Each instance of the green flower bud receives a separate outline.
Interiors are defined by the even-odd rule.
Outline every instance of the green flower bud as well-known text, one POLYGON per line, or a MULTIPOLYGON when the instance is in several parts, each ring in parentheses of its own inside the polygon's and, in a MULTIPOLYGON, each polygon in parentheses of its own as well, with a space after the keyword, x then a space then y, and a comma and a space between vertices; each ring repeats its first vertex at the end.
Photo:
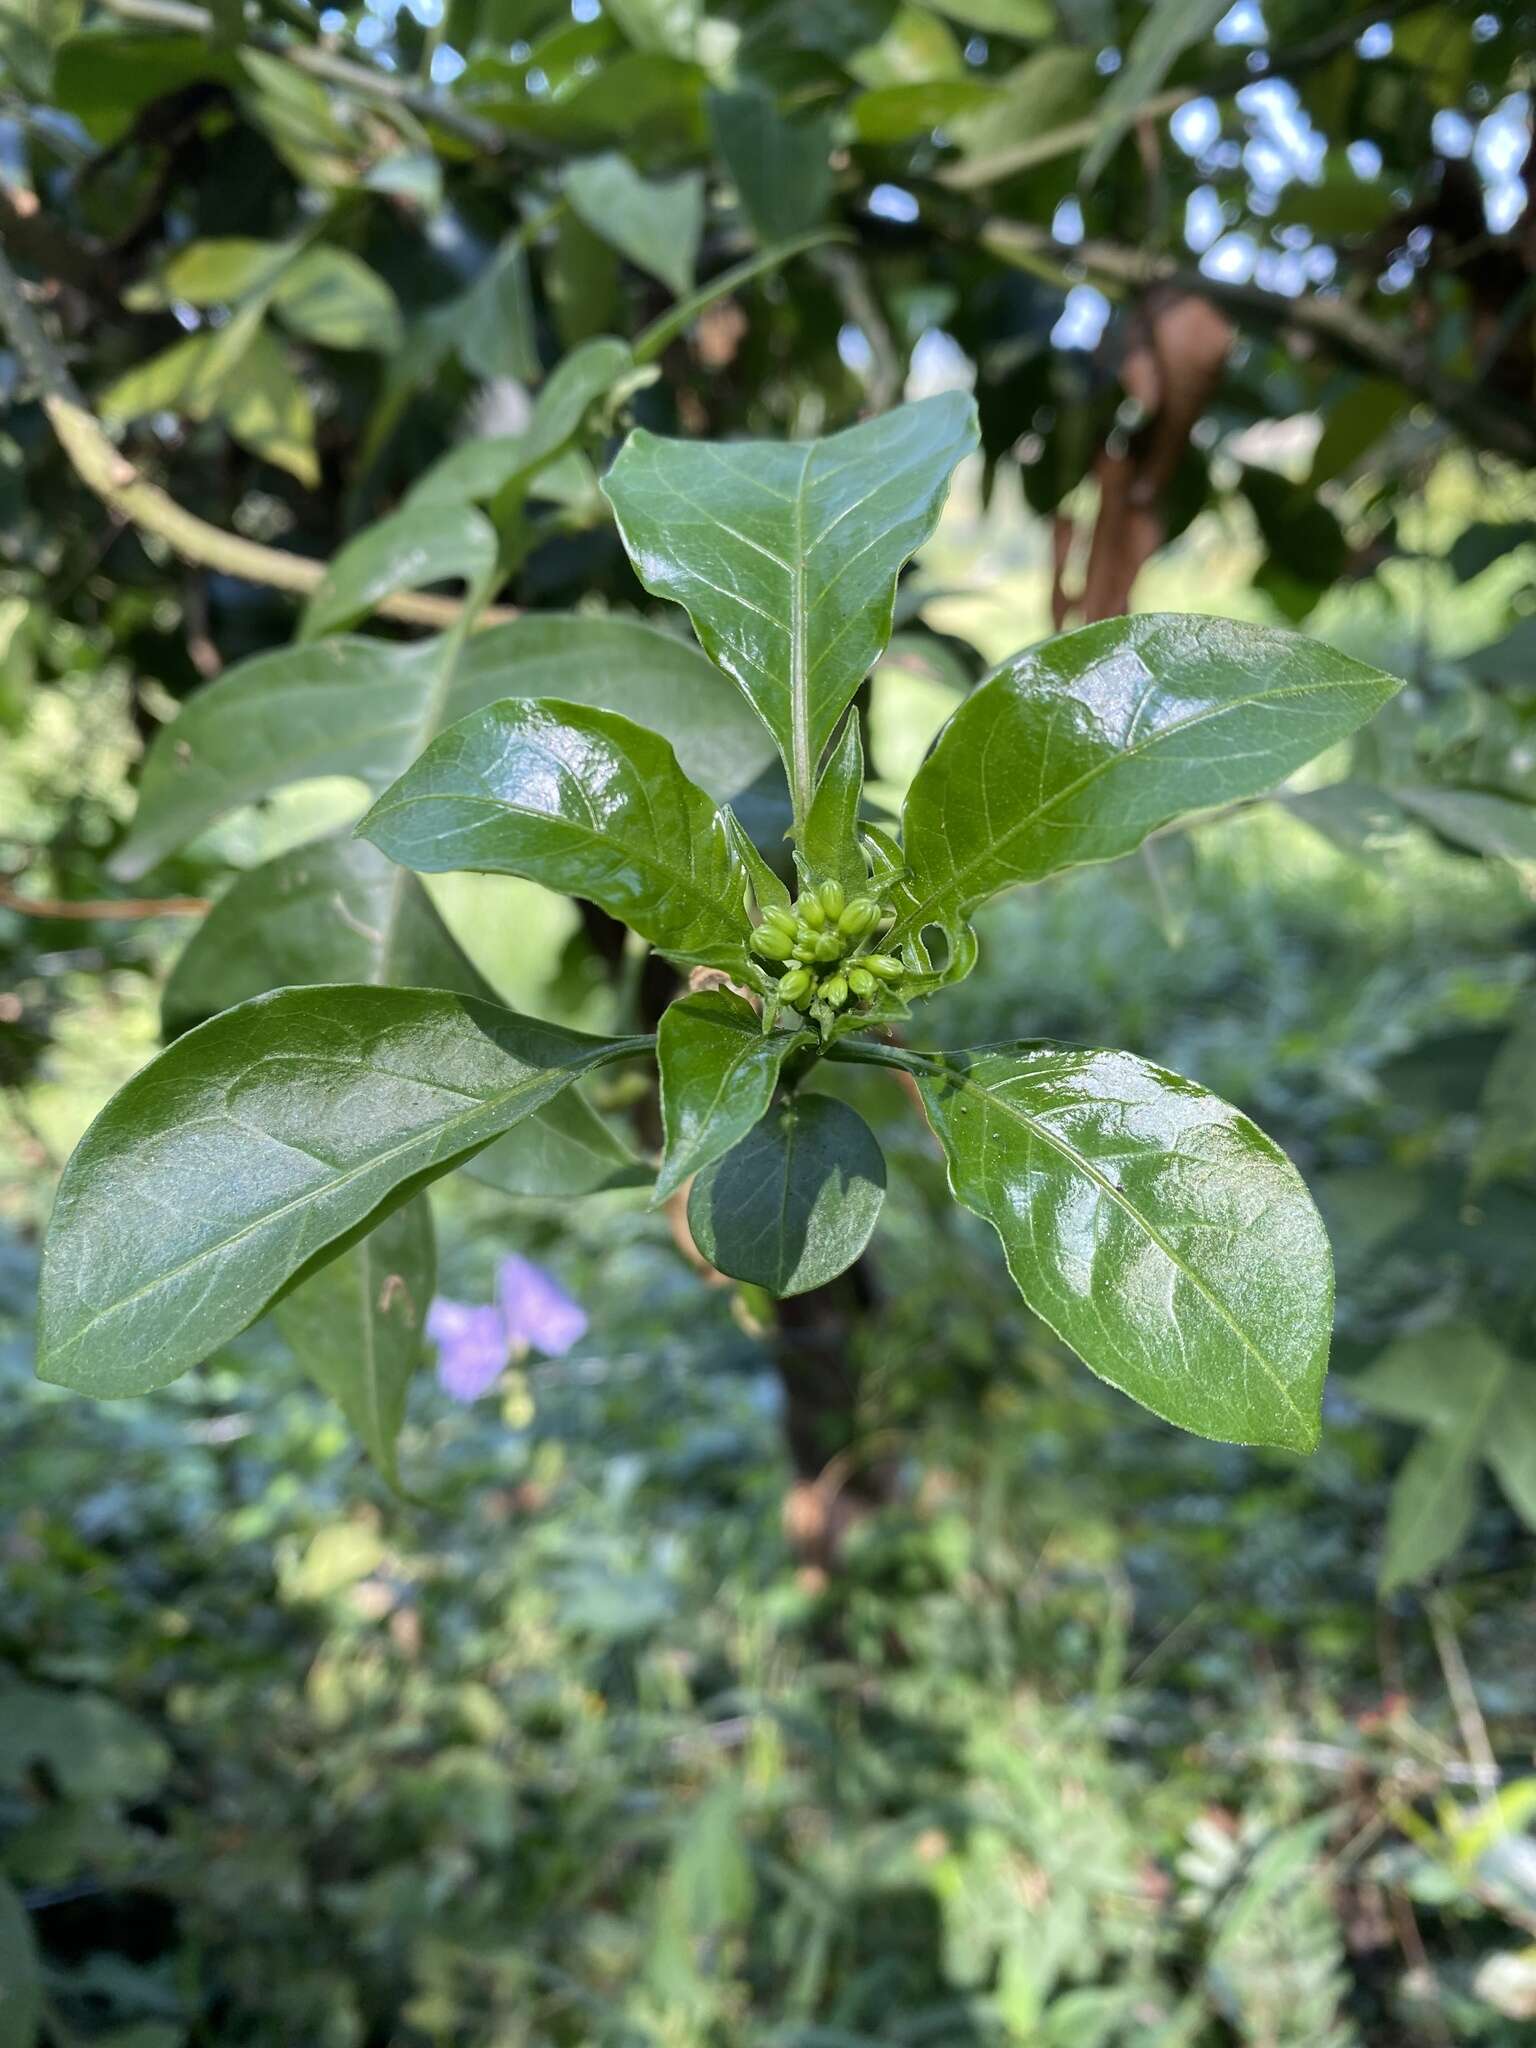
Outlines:
POLYGON ((816 935, 807 935, 792 949, 789 959, 798 964, 810 964, 816 960, 816 935))
POLYGON ((820 992, 824 1001, 835 1008, 839 1008, 847 1001, 849 993, 849 984, 844 975, 840 973, 832 976, 823 982, 820 992))
POLYGON ((838 918, 837 929, 846 936, 857 938, 870 931, 879 920, 879 906, 869 897, 856 897, 848 902, 838 918))
POLYGON ((808 890, 797 902, 796 907, 800 920, 814 931, 820 931, 826 926, 827 916, 817 895, 808 890))
POLYGON ((797 931, 797 920, 793 912, 786 907, 774 905, 763 911, 763 924, 780 930, 793 941, 797 931))
POLYGON ((866 1000, 875 994, 877 987, 876 979, 862 966, 852 966, 847 971, 846 978, 849 987, 853 994, 862 1000, 866 1000))
POLYGON ((797 966, 782 976, 778 984, 778 994, 784 1002, 797 1007, 809 996, 815 984, 810 970, 804 966, 797 966))
POLYGON ((869 972, 888 982, 894 982, 904 978, 905 969, 899 960, 889 955, 873 953, 864 956, 860 964, 869 972))
POLYGON ((840 918, 845 906, 845 893, 840 882, 832 879, 822 883, 817 893, 823 910, 829 921, 835 921, 840 918))
POLYGON ((822 932, 815 942, 815 957, 819 962, 829 963, 841 958, 845 949, 844 942, 835 932, 822 932))
POLYGON ((751 935, 749 942, 751 949, 764 958, 779 961, 788 960, 791 952, 791 938, 775 926, 765 925, 757 928, 751 935))

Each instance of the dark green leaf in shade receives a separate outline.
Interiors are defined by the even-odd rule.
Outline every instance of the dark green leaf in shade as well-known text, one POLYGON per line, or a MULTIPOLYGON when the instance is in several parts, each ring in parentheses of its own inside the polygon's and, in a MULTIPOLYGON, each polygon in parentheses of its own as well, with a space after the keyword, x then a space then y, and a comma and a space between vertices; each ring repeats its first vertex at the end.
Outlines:
POLYGON ((496 573, 497 553, 496 533, 480 513, 464 505, 408 507, 364 531, 340 550, 305 606, 299 637, 307 642, 356 623, 392 594, 451 580, 461 581, 472 595, 485 596, 496 573))
POLYGON ((1332 1321, 1333 1277, 1327 1233, 1290 1160, 1247 1119, 1195 1084, 1125 1053, 1024 1044, 909 1060, 934 1129, 944 1149, 955 1198, 996 1227, 1012 1274, 1027 1303, 1098 1375, 1165 1419, 1205 1437, 1305 1451, 1315 1448, 1332 1321))
POLYGON ((1379 1588, 1384 1595, 1426 1579, 1461 1547, 1470 1529, 1476 1505, 1479 1460, 1475 1448, 1460 1431, 1427 1432, 1414 1445, 1398 1474, 1390 1497, 1379 1574, 1379 1588))
POLYGON ((191 696, 174 722, 157 732, 145 762, 134 823, 110 866, 120 880, 134 880, 218 818, 287 784, 325 775, 354 775, 373 788, 385 787, 412 759, 438 667, 440 642, 409 643, 342 636, 262 654, 234 666, 191 696))
POLYGON ((724 816, 682 772, 667 741, 620 715, 552 700, 507 699, 451 727, 378 801, 357 828, 395 860, 420 872, 463 870, 515 874, 595 902, 673 958, 741 971, 746 965, 745 876, 724 816))
POLYGON ((622 154, 612 152, 571 163, 564 175, 565 192, 575 212, 593 230, 636 265, 669 286, 679 298, 688 292, 693 283, 704 214, 704 182, 701 174, 692 171, 662 182, 643 179, 622 154))
POLYGON ((1536 1531, 1536 1372, 1527 1367, 1514 1367, 1491 1412, 1483 1451, 1507 1499, 1531 1531, 1536 1531))
POLYGON ((717 147, 735 185, 742 205, 760 241, 766 245, 785 240, 816 225, 824 215, 832 187, 830 123, 818 115, 791 121, 781 114, 769 93, 742 90, 710 94, 709 115, 717 147))
POLYGON ((275 1305, 276 1324, 308 1376, 337 1402, 371 1459, 392 1482, 397 1479, 396 1445, 404 1414, 409 1383, 423 1356, 423 1329, 435 1282, 435 1248, 429 1199, 422 1193, 396 1210, 340 1256, 321 1267, 275 1305))
POLYGON ((1256 796, 1362 725, 1399 687, 1397 679, 1289 631, 1199 616, 1149 614, 1091 625, 1024 652, 1000 669, 957 710, 914 780, 904 808, 904 845, 911 876, 899 895, 896 941, 937 923, 955 944, 967 912, 1001 889, 1129 852, 1154 830, 1183 815, 1256 796))
POLYGON ((1398 786, 1389 791, 1390 798, 1444 839, 1475 852, 1523 864, 1536 864, 1536 803, 1490 791, 1433 785, 1398 786))
POLYGON ((95 1119, 64 1170, 45 1248, 40 1292, 38 1366, 42 1378, 99 1396, 136 1394, 168 1383, 246 1327, 293 1280, 380 1221, 420 1186, 448 1171, 605 1061, 643 1047, 645 1041, 597 1039, 526 1019, 491 1004, 444 992, 342 986, 283 990, 240 1006, 181 1038, 124 1086, 95 1119))
POLYGON ((1487 1412, 1508 1378, 1512 1365, 1506 1350, 1474 1323, 1441 1323, 1399 1338, 1367 1370, 1348 1383, 1350 1395, 1372 1411, 1425 1428, 1457 1430, 1471 1411, 1487 1412))
POLYGON ((11 1884, 0 1874, 0 2036, 9 2048, 33 2048, 39 2037, 43 2008, 43 1987, 41 1969, 29 1915, 11 1884))
POLYGON ((946 392, 824 439, 802 443, 752 442, 713 444, 661 439, 641 429, 632 434, 604 480, 626 548, 647 590, 685 605, 705 650, 737 682, 773 735, 787 766, 796 815, 802 819, 810 803, 818 761, 851 698, 889 638, 897 577, 903 565, 935 528, 955 465, 976 443, 975 406, 961 394, 946 392))
POLYGON ((864 762, 858 715, 851 712, 820 774, 798 849, 807 877, 814 881, 836 879, 851 897, 867 889, 870 874, 859 841, 859 807, 864 781, 864 762))
POLYGON ((699 1250, 724 1274, 761 1286, 776 1297, 798 1294, 828 1282, 852 1264, 868 1243, 885 1196, 885 1164, 875 1137, 857 1113, 833 1096, 801 1093, 771 1111, 740 1142, 695 1177, 688 1201, 688 1223, 699 1250))
POLYGON ((609 1189, 650 1185, 654 1176, 581 1093, 575 1085, 519 1124, 514 1130, 476 1154, 465 1169, 469 1177, 511 1195, 536 1197, 542 1200, 570 1199, 609 1189))
POLYGON ((691 995, 671 1004, 660 1021, 657 1049, 665 1149, 654 1198, 662 1201, 686 1180, 736 1145, 767 1112, 787 1056, 816 1041, 810 1032, 763 1032, 760 1018, 748 1002, 728 990, 714 990, 691 995))

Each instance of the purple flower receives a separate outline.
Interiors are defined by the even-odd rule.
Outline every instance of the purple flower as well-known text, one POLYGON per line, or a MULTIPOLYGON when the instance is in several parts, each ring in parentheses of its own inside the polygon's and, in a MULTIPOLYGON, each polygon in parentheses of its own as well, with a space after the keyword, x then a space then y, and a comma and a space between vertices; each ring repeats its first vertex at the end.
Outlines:
POLYGON ((437 1377, 444 1392, 455 1401, 472 1404, 492 1387, 512 1357, 536 1349, 550 1356, 563 1356, 583 1337, 589 1324, 585 1312, 546 1271, 520 1256, 510 1255, 498 1267, 495 1305, 473 1305, 438 1297, 430 1306, 425 1332, 438 1348, 437 1377))

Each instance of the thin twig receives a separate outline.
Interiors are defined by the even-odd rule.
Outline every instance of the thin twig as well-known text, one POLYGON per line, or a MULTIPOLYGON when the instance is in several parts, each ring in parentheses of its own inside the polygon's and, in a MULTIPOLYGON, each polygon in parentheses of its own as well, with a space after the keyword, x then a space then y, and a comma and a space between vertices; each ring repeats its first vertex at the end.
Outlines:
POLYGON ((0 908, 44 920, 58 919, 87 921, 104 920, 131 921, 166 916, 202 916, 211 908, 211 899, 191 896, 181 896, 153 899, 67 899, 26 897, 0 882, 0 908))
POLYGON ((1477 1774, 1483 1804, 1491 1803, 1502 1778, 1468 1668, 1463 1656, 1448 1602, 1443 1595, 1433 1594, 1425 1601, 1435 1644, 1466 1753, 1477 1774))
POLYGON ((1167 284, 1262 320, 1277 329, 1296 328, 1316 338, 1342 359, 1396 381, 1426 401, 1470 438, 1523 464, 1536 463, 1536 413, 1461 380, 1445 376, 1423 360, 1418 351, 1344 299, 1307 294, 1292 298, 1251 285, 1215 279, 1170 258, 1102 240, 1072 244, 1059 243, 1048 231, 1020 222, 993 218, 982 229, 982 242, 998 255, 1028 264, 1043 257, 1112 287, 1136 291, 1167 284))
MULTIPOLYGON (((85 405, 62 358, 34 312, 5 254, 0 250, 0 326, 41 388, 42 404, 66 457, 82 482, 118 517, 167 543, 183 560, 256 584, 304 596, 314 591, 327 575, 326 563, 251 541, 209 523, 184 508, 128 461, 85 405)), ((458 600, 415 593, 394 593, 376 607, 381 616, 438 629, 452 628, 464 609, 458 600)), ((514 607, 487 607, 478 614, 477 627, 504 622, 520 615, 514 607)))

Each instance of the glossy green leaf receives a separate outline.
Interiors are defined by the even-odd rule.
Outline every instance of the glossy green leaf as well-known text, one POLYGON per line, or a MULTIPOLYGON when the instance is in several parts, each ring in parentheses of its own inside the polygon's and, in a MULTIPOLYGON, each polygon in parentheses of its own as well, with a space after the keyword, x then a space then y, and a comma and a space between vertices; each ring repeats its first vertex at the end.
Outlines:
POLYGON ((443 992, 343 986, 278 991, 230 1011, 181 1038, 120 1090, 95 1120, 65 1167, 45 1247, 40 1291, 38 1369, 44 1379, 100 1396, 137 1394, 168 1383, 242 1330, 294 1279, 374 1225, 410 1195, 534 1112, 577 1078, 645 1041, 597 1039, 526 1019, 490 1004, 443 992))
POLYGON ((303 251, 286 266, 272 291, 272 306, 285 325, 299 337, 338 350, 363 350, 389 354, 400 346, 403 332, 399 306, 391 289, 377 273, 348 250, 318 244, 303 251))
POLYGON ((0 2038, 11 2048, 33 2048, 39 2038, 43 2008, 43 1986, 40 1964, 29 1915, 11 1884, 0 1874, 0 2038))
POLYGON ((636 621, 538 612, 476 634, 465 642, 448 673, 441 639, 413 643, 340 635, 251 658, 198 691, 150 746, 131 832, 111 863, 114 875, 130 881, 229 811, 293 782, 324 775, 354 775, 378 792, 394 780, 441 727, 509 695, 549 696, 625 713, 671 740, 685 773, 719 801, 735 798, 756 783, 775 758, 770 738, 713 664, 687 641, 636 621))
POLYGON ((861 849, 858 825, 860 799, 864 781, 864 762, 858 714, 850 713, 819 777, 811 806, 807 815, 799 849, 806 876, 814 882, 835 878, 852 897, 868 887, 868 868, 861 849))
POLYGON ((718 152, 735 184, 743 208, 761 243, 781 242, 816 225, 824 215, 832 188, 830 122, 819 116, 791 121, 781 114, 770 95, 756 90, 711 93, 708 110, 718 152))
POLYGON ((663 440, 642 430, 631 435, 604 481, 627 549, 647 590, 685 605, 705 650, 737 682, 773 735, 787 766, 797 817, 809 808, 817 763, 851 698, 889 637, 897 576, 904 563, 934 530, 955 464, 976 442, 974 406, 960 394, 946 392, 830 437, 806 443, 751 442, 716 444, 663 440))
POLYGON ((1143 103, 1158 90, 1175 62, 1190 47, 1207 37, 1228 10, 1228 0, 1154 0, 1134 32, 1123 63, 1099 102, 1099 130, 1083 161, 1083 182, 1091 184, 1134 123, 1143 103))
POLYGON ((668 180, 654 181, 641 177, 623 155, 613 152, 572 162, 564 174, 564 188, 571 205, 585 223, 623 255, 682 297, 693 285, 704 214, 704 180, 693 171, 668 180))
POLYGON ((832 1096, 801 1093, 771 1111, 740 1142, 695 1177, 688 1203, 688 1224, 699 1250, 722 1272, 763 1287, 776 1297, 799 1294, 830 1281, 855 1261, 869 1242, 884 1198, 886 1166, 872 1131, 852 1109, 832 1096))
POLYGON ((342 1255, 323 1266, 275 1306, 276 1323, 307 1375, 337 1402, 369 1456, 389 1479, 398 1479, 396 1448, 411 1378, 422 1361, 424 1322, 434 1288, 436 1262, 431 1213, 427 1197, 421 1194, 392 1213, 342 1255))
POLYGON ((670 1005, 660 1021, 657 1049, 665 1149, 654 1198, 661 1200, 744 1138, 769 1109, 784 1062, 793 1051, 815 1043, 810 1032, 763 1032, 761 1019, 750 1004, 728 990, 694 993, 670 1005))
POLYGON ((133 880, 227 812, 294 782, 326 775, 354 775, 375 789, 384 786, 403 770, 418 749, 442 658, 440 642, 399 642, 340 636, 256 656, 233 667, 190 697, 175 721, 158 732, 145 761, 134 824, 110 865, 118 879, 133 880))
POLYGON ((451 727, 379 800, 357 828, 392 858, 421 872, 461 870, 516 874, 596 903, 674 958, 741 971, 745 964, 744 876, 725 820, 707 796, 683 774, 667 741, 620 715, 551 700, 508 699, 451 727))
POLYGON ((1125 1053, 1023 1045, 982 1049, 912 1062, 927 1113, 945 1152, 955 1197, 997 1229, 1014 1279, 1028 1304, 1097 1374, 1169 1422, 1215 1439, 1309 1451, 1315 1447, 1332 1322, 1333 1269, 1325 1229, 1294 1166, 1248 1119, 1195 1084, 1125 1053))
POLYGON ((713 664, 688 640, 632 619, 551 613, 533 613, 471 637, 459 657, 450 710, 453 717, 505 697, 551 698, 618 713, 653 730, 671 743, 683 772, 719 802, 729 800, 755 783, 775 760, 771 739, 713 664))
POLYGON ((1384 1595, 1427 1578, 1459 1549, 1470 1529, 1476 1506, 1478 1467, 1477 1451, 1460 1432, 1426 1433, 1413 1447, 1398 1474, 1389 1502, 1379 1575, 1380 1590, 1384 1595))
POLYGON ((416 481, 406 499, 409 506, 493 501, 521 481, 527 482, 573 442, 591 408, 613 388, 633 365, 629 345, 608 335, 583 343, 554 370, 540 392, 528 427, 520 434, 473 437, 447 452, 416 481))
POLYGON ((314 640, 360 621, 388 596, 449 580, 461 580, 472 594, 485 595, 496 574, 497 548, 495 532, 480 513, 464 505, 408 507, 367 529, 339 551, 307 603, 300 623, 300 640, 314 640))
POLYGON ((1256 796, 1365 722, 1400 687, 1396 679, 1297 634, 1209 617, 1152 614, 1104 620, 1015 656, 957 710, 910 788, 904 810, 904 846, 912 876, 899 897, 897 939, 937 923, 955 943, 967 912, 996 892, 1079 864, 1114 859, 1178 816, 1256 796))

